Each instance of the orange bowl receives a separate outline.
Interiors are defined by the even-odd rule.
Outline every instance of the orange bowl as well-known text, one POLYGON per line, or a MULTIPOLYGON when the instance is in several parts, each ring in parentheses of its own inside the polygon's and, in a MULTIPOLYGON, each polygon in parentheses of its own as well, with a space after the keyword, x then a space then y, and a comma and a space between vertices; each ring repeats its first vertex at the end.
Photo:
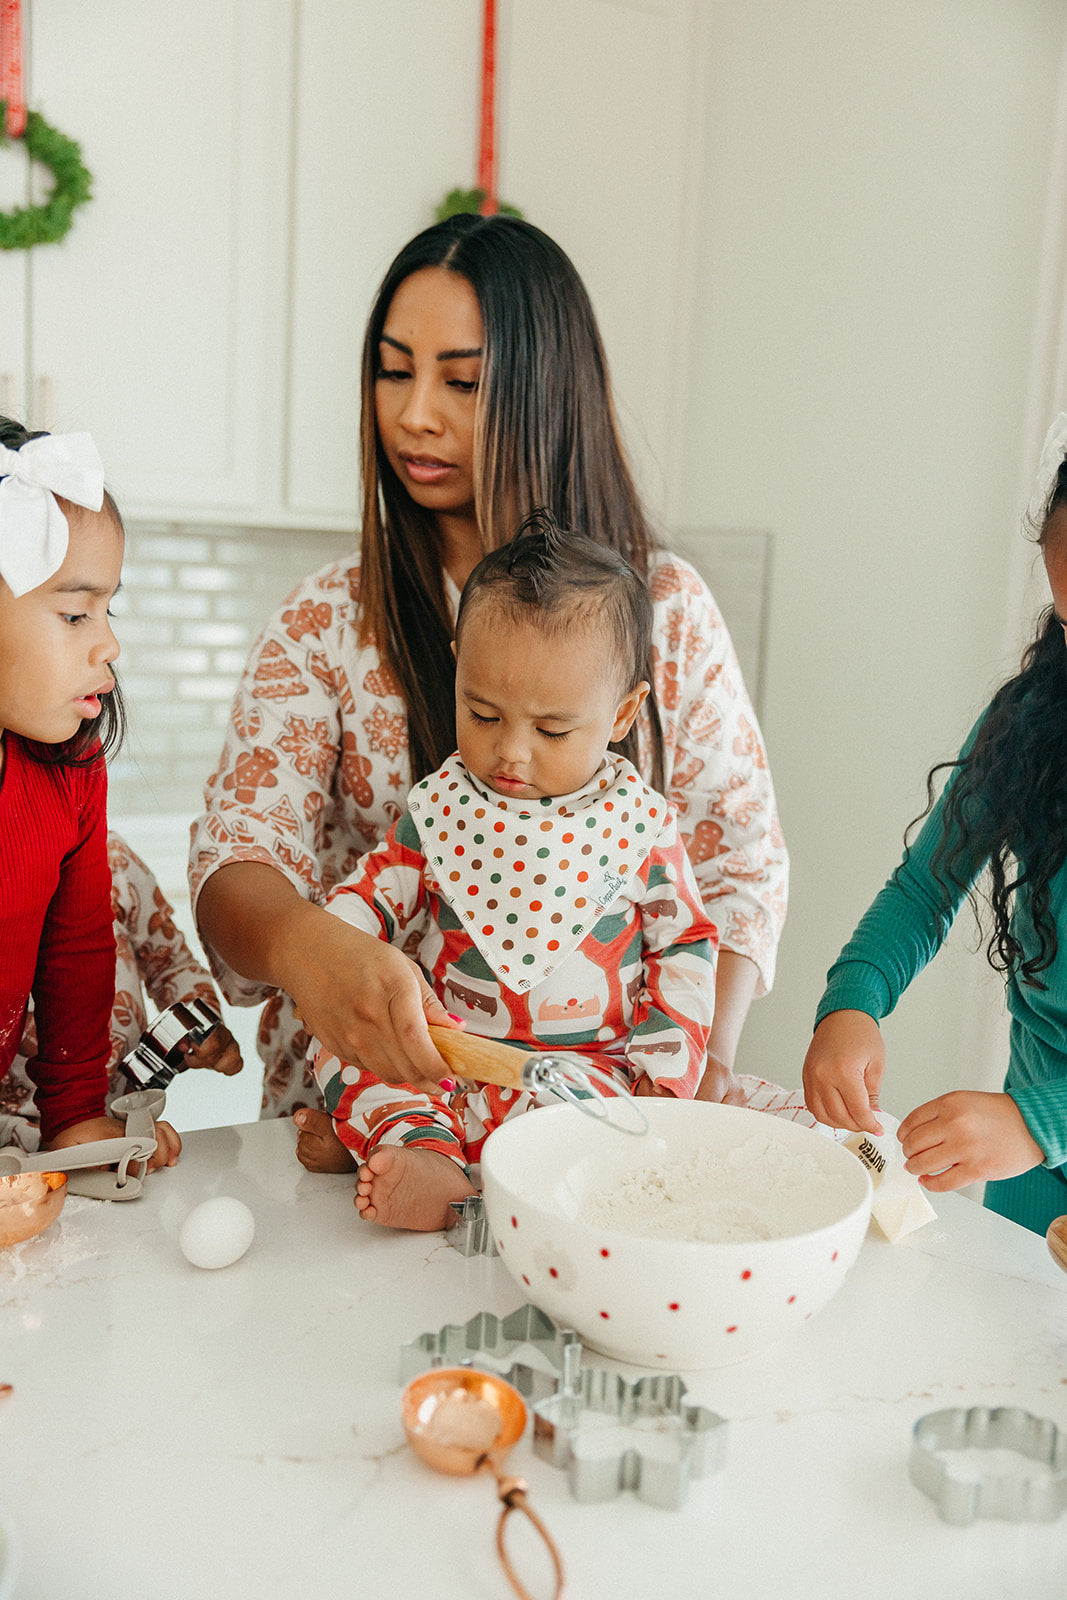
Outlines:
POLYGON ((27 1172, 0 1178, 0 1247, 16 1244, 42 1232, 56 1220, 62 1210, 67 1191, 67 1175, 59 1172, 27 1172))

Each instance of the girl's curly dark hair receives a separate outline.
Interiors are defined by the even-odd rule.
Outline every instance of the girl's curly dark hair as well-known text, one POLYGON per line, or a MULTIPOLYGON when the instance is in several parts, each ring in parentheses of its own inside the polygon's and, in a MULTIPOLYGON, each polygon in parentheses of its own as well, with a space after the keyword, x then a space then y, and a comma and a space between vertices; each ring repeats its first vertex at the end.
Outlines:
MULTIPOLYGON (((118 750, 124 737, 126 720, 124 704, 116 677, 114 688, 101 699, 101 709, 96 718, 83 720, 79 729, 69 740, 53 745, 24 740, 25 747, 32 757, 42 763, 64 767, 86 766, 107 758, 118 750)), ((29 440, 46 436, 42 431, 32 432, 16 421, 0 416, 0 444, 16 452, 29 440)), ((121 515, 111 495, 105 490, 104 507, 114 519, 119 531, 124 531, 121 515)))
MULTIPOLYGON (((1036 635, 1023 654, 1020 671, 995 693, 970 750, 957 760, 939 763, 928 773, 926 817, 934 804, 935 777, 946 769, 956 774, 945 789, 942 816, 943 831, 930 866, 947 899, 942 916, 949 922, 952 895, 966 888, 977 916, 980 910, 978 890, 970 886, 976 863, 987 863, 990 879, 987 897, 993 920, 985 951, 991 966, 1005 973, 1014 969, 1030 987, 1045 988, 1039 976, 1057 958, 1058 931, 1051 907, 1051 883, 1067 859, 1067 651, 1063 626, 1049 606, 1042 614, 1036 635), (1025 960, 1023 947, 1012 927, 1012 906, 1019 894, 1036 936, 1036 951, 1025 960)), ((1053 514, 1067 509, 1067 458, 1052 489, 1037 540, 1042 549, 1048 548, 1053 514)), ((1067 536, 1067 528, 1055 527, 1056 542, 1067 536)))

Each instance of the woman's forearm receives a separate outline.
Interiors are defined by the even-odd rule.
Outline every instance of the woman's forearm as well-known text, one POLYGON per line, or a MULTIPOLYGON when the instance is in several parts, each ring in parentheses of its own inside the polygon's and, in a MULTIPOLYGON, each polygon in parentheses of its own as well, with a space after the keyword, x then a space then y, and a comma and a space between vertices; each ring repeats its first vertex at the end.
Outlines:
POLYGON ((219 868, 204 884, 196 904, 197 923, 204 940, 228 966, 243 977, 285 989, 290 988, 289 953, 307 935, 313 940, 318 919, 327 913, 302 897, 292 882, 278 869, 261 862, 233 862, 219 868))
POLYGON ((758 980, 758 969, 748 958, 733 951, 721 951, 718 960, 715 990, 715 1011, 708 1043, 704 1075, 694 1098, 716 1102, 744 1104, 744 1095, 732 1070, 740 1035, 758 980))
POLYGON ((715 1010, 707 1053, 732 1071, 741 1032, 757 985, 758 969, 748 957, 729 950, 719 952, 715 989, 715 1010))
POLYGON ((306 1030, 342 1062, 357 1063, 384 1081, 405 1083, 432 1091, 446 1068, 427 1031, 427 1018, 442 1026, 452 1026, 448 1013, 433 994, 416 965, 391 945, 353 926, 303 897, 283 873, 264 863, 232 863, 219 869, 204 885, 198 903, 198 920, 205 939, 230 967, 243 976, 282 989, 291 996, 306 1030))

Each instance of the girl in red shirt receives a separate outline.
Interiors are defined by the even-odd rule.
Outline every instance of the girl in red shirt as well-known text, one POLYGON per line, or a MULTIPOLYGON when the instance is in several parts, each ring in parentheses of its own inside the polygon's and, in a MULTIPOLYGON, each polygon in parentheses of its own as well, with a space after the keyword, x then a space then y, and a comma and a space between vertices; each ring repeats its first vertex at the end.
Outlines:
MULTIPOLYGON (((55 1149, 124 1134, 124 1124, 104 1115, 116 959, 106 838, 106 752, 120 741, 124 718, 112 668, 120 649, 109 622, 109 603, 119 585, 125 535, 117 507, 104 489, 101 462, 89 435, 32 435, 16 423, 0 418, 0 1076, 5 1075, 18 1049, 31 994, 37 1019, 38 1054, 29 1066, 40 1114, 42 1148, 55 1149)), ((181 1147, 176 1132, 161 1122, 151 1168, 173 1164, 181 1147)))

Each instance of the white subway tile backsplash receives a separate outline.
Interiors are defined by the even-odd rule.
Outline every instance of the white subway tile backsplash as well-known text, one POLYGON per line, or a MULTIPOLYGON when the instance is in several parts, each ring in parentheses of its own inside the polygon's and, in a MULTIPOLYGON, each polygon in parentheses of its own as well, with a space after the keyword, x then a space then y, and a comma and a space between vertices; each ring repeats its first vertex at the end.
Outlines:
POLYGON ((183 676, 178 678, 175 688, 180 699, 187 701, 216 701, 224 703, 228 707, 232 701, 234 690, 234 678, 205 676, 200 678, 183 676))
POLYGON ((198 533, 173 535, 143 531, 133 531, 129 541, 130 554, 136 559, 166 561, 181 564, 210 562, 213 558, 212 542, 198 533))
POLYGON ((329 533, 143 523, 128 527, 128 558, 123 570, 123 587, 115 602, 116 631, 123 649, 119 667, 129 720, 127 740, 110 768, 110 809, 113 817, 200 809, 204 782, 215 765, 228 721, 234 692, 250 648, 264 623, 293 586, 310 572, 352 549, 353 538, 329 533))
POLYGON ((178 637, 181 643, 209 647, 242 647, 242 652, 247 639, 247 628, 238 623, 214 622, 181 623, 178 628, 178 637))
POLYGON ((192 565, 179 568, 177 572, 177 583, 182 590, 192 590, 211 593, 221 591, 233 591, 245 586, 246 578, 243 572, 218 566, 192 565))
POLYGON ((209 597, 198 593, 179 593, 169 590, 165 592, 149 589, 139 592, 132 612, 143 617, 157 617, 179 619, 206 618, 212 613, 209 597))
POLYGON ((217 673, 227 674, 231 679, 237 679, 243 670, 247 653, 242 650, 216 650, 212 653, 211 670, 217 673))

